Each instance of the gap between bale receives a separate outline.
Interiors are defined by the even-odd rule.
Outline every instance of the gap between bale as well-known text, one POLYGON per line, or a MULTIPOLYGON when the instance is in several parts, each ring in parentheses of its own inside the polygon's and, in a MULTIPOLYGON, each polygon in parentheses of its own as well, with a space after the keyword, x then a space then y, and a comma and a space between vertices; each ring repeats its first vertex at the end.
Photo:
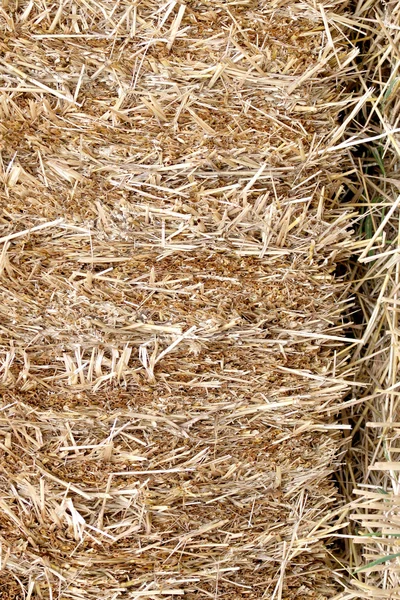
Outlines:
POLYGON ((358 598, 399 599, 398 504, 398 382, 399 360, 398 356, 399 224, 399 109, 398 88, 400 11, 398 2, 373 2, 365 4, 358 2, 354 15, 358 22, 358 29, 353 41, 362 49, 358 60, 359 84, 363 89, 373 88, 373 94, 351 126, 348 134, 368 138, 354 158, 356 178, 350 183, 351 195, 350 208, 358 211, 358 237, 369 242, 350 265, 350 286, 355 295, 358 309, 358 322, 353 328, 355 337, 364 341, 355 348, 350 365, 356 369, 356 376, 365 386, 353 390, 344 408, 344 420, 352 425, 346 462, 340 474, 341 489, 347 500, 346 510, 351 526, 340 534, 346 545, 341 561, 347 575, 343 600, 358 598))

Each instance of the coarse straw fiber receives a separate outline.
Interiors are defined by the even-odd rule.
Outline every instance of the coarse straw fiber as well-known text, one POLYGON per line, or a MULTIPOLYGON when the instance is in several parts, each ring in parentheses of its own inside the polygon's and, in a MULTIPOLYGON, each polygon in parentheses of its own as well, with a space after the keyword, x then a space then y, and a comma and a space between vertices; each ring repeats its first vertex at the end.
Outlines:
POLYGON ((399 476, 400 466, 399 358, 400 220, 400 98, 399 94, 400 40, 400 2, 392 0, 382 3, 375 0, 368 3, 358 2, 354 15, 358 23, 354 41, 362 49, 358 61, 359 83, 364 89, 374 86, 374 93, 348 133, 370 138, 362 147, 356 160, 357 179, 353 184, 349 210, 359 210, 358 236, 368 242, 351 266, 350 284, 359 308, 353 335, 361 340, 352 356, 351 365, 356 370, 355 376, 364 386, 355 389, 343 405, 344 419, 353 425, 349 438, 350 446, 341 476, 341 490, 347 501, 349 529, 339 533, 345 542, 345 551, 341 560, 346 569, 347 589, 342 600, 363 599, 400 600, 400 527, 399 476))
POLYGON ((353 381, 343 315, 350 302, 343 282, 335 276, 335 265, 352 251, 351 225, 354 214, 341 204, 345 179, 355 169, 342 137, 348 122, 372 95, 370 89, 354 95, 345 83, 354 76, 355 51, 346 38, 352 23, 347 1, 290 1, 177 2, 89 0, 3 0, 1 11, 0 106, 1 123, 0 317, 0 594, 2 599, 112 600, 134 598, 328 599, 339 593, 329 544, 335 531, 345 526, 340 497, 331 477, 341 458, 343 426, 336 420, 337 409, 353 381))

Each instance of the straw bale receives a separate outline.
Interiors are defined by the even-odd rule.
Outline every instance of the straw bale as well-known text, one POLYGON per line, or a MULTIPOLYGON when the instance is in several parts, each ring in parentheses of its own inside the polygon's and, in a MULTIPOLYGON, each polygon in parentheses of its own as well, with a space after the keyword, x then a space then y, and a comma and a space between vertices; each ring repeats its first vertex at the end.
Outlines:
POLYGON ((58 3, 9 0, 1 8, 0 115, 2 189, 0 199, 0 385, 0 565, 2 598, 50 599, 185 598, 331 599, 337 591, 328 545, 334 529, 342 527, 338 495, 331 476, 340 461, 341 425, 335 421, 336 406, 348 390, 351 371, 346 362, 343 311, 349 304, 342 281, 335 274, 336 262, 351 252, 350 227, 353 215, 340 204, 345 176, 353 170, 338 117, 343 109, 358 110, 359 104, 342 82, 352 74, 355 53, 346 40, 347 2, 280 1, 186 2, 63 0, 58 3))
POLYGON ((400 599, 399 558, 399 420, 399 285, 400 281, 399 256, 400 179, 399 78, 400 2, 390 0, 383 4, 375 1, 364 7, 359 5, 355 17, 358 23, 361 53, 358 67, 360 80, 364 88, 374 85, 373 96, 350 132, 365 141, 359 150, 357 178, 353 184, 352 206, 359 211, 358 237, 364 244, 352 266, 351 286, 357 299, 358 313, 354 331, 360 342, 352 357, 352 364, 357 370, 357 379, 365 385, 355 390, 343 406, 345 416, 353 425, 346 462, 341 474, 342 489, 348 501, 349 529, 343 532, 345 543, 342 561, 345 566, 346 591, 343 598, 395 600, 400 599))

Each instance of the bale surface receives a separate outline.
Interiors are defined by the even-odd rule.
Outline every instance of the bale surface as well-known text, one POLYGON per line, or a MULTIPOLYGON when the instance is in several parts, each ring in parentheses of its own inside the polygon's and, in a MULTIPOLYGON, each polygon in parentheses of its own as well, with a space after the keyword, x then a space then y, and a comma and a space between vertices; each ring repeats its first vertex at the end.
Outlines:
POLYGON ((368 6, 360 6, 354 15, 361 28, 355 40, 360 46, 358 69, 365 87, 371 87, 371 98, 350 133, 360 138, 369 138, 362 148, 358 179, 353 185, 351 202, 359 212, 358 238, 364 246, 351 266, 351 286, 357 300, 358 316, 354 332, 360 339, 351 361, 357 370, 356 377, 362 384, 343 405, 344 416, 353 424, 347 456, 340 477, 343 491, 348 500, 349 527, 346 534, 344 551, 341 560, 347 565, 346 590, 342 600, 361 599, 400 600, 399 509, 399 383, 399 293, 400 271, 399 267, 400 141, 399 118, 400 114, 399 83, 400 3, 390 0, 383 4, 375 0, 368 6))
POLYGON ((347 299, 334 273, 336 261, 348 253, 350 215, 339 205, 344 177, 353 168, 341 143, 340 111, 356 105, 343 84, 354 56, 345 38, 347 2, 179 2, 67 1, 58 3, 5 1, 1 10, 0 115, 2 181, 0 225, 0 379, 2 396, 0 418, 0 591, 3 598, 77 599, 172 598, 327 599, 337 592, 326 543, 334 529, 338 498, 331 476, 339 459, 340 427, 334 422, 335 406, 348 389, 342 318, 347 299))

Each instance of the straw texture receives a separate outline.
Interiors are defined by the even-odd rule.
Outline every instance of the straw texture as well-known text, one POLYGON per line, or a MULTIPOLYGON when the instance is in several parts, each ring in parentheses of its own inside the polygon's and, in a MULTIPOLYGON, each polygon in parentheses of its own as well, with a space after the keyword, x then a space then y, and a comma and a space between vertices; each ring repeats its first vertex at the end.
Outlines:
POLYGON ((352 212, 340 204, 345 177, 355 170, 341 139, 347 123, 339 123, 340 111, 357 112, 365 99, 349 92, 342 80, 353 76, 355 51, 347 42, 347 2, 187 2, 63 1, 51 4, 43 1, 3 2, 0 71, 1 158, 0 271, 0 378, 2 395, 0 417, 0 562, 2 598, 113 600, 120 598, 225 598, 323 600, 337 593, 327 542, 343 524, 337 491, 330 478, 340 458, 341 426, 335 422, 336 406, 347 392, 353 369, 346 364, 343 312, 348 304, 345 287, 334 275, 336 262, 349 255, 352 212))
POLYGON ((345 532, 346 550, 343 560, 346 567, 347 590, 343 599, 399 599, 399 464, 399 286, 400 282, 399 253, 399 230, 400 182, 399 75, 400 7, 398 2, 359 3, 354 16, 358 23, 354 41, 362 48, 358 64, 359 84, 364 90, 373 85, 373 94, 352 126, 352 132, 360 139, 368 138, 360 147, 354 161, 358 175, 352 186, 352 200, 349 206, 360 211, 358 237, 368 244, 358 253, 351 270, 350 284, 359 306, 353 334, 361 340, 350 363, 365 386, 355 390, 343 406, 347 420, 352 426, 349 451, 342 475, 343 491, 347 496, 351 528, 345 532))

